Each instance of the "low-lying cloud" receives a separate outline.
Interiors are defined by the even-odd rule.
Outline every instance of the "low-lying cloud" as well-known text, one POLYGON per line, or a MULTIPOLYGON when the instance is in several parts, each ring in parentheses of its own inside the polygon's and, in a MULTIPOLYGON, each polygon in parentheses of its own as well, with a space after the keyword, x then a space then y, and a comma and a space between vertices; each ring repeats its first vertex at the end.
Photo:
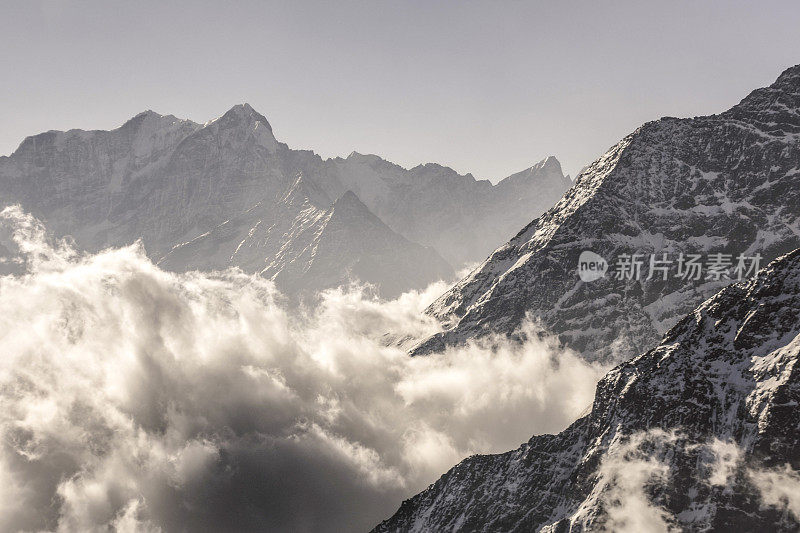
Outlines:
POLYGON ((0 213, 4 223, 13 227, 14 244, 23 260, 24 272, 0 278, 0 433, 0 530, 99 531, 249 531, 356 531, 368 529, 395 510, 402 499, 414 494, 470 453, 506 451, 535 434, 560 431, 591 404, 595 384, 604 371, 544 339, 517 346, 497 339, 426 357, 410 358, 393 340, 423 337, 437 331, 437 323, 419 312, 445 287, 441 285, 388 302, 374 300, 358 289, 326 292, 312 311, 288 311, 269 281, 235 271, 177 274, 159 270, 137 245, 86 256, 75 253, 67 243, 49 243, 40 224, 14 207, 0 213))

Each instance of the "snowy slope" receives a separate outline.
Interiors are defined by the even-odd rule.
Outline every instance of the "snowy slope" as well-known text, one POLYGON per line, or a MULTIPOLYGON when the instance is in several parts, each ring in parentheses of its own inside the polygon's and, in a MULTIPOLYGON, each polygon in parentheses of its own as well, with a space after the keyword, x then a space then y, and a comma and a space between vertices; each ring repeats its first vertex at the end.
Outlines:
POLYGON ((423 287, 434 281, 450 278, 453 269, 432 249, 412 242, 394 232, 368 209, 353 192, 348 191, 340 198, 313 223, 294 228, 290 239, 261 273, 272 280, 287 293, 310 292, 347 284, 352 279, 376 285, 382 296, 392 298, 412 288, 423 287))
POLYGON ((689 119, 666 118, 643 125, 583 171, 559 203, 529 225, 430 307, 429 312, 443 321, 449 330, 422 343, 414 353, 424 353, 489 332, 513 333, 528 313, 589 359, 622 360, 653 346, 661 335, 684 314, 730 280, 685 280, 678 277, 676 264, 665 282, 658 275, 647 282, 648 265, 639 280, 616 280, 611 275, 590 283, 581 282, 576 271, 581 251, 592 250, 612 264, 623 254, 668 255, 673 261, 681 254, 699 253, 706 261, 712 253, 762 255, 765 262, 800 245, 800 83, 800 65, 784 72, 772 86, 755 91, 736 106, 723 114, 689 119))
POLYGON ((327 196, 300 175, 279 198, 264 197, 244 211, 236 214, 210 230, 185 243, 177 244, 159 261, 159 265, 170 270, 209 270, 237 266, 248 272, 260 272, 285 246, 289 246, 297 228, 312 226, 318 222, 332 202, 327 196))
POLYGON ((800 249, 772 263, 754 280, 727 287, 701 305, 669 331, 657 347, 610 371, 598 384, 592 411, 558 435, 536 435, 516 450, 504 454, 470 457, 445 474, 425 491, 403 503, 395 515, 377 527, 375 532, 414 531, 587 531, 604 530, 648 531, 677 529, 688 531, 797 531, 800 526, 800 508, 794 502, 800 488, 800 410, 800 249))

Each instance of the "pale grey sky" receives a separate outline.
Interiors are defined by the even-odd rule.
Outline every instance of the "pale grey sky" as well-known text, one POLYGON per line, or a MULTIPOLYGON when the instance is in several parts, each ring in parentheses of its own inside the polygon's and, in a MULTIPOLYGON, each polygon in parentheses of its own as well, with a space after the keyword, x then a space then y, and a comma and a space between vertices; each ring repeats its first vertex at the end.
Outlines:
POLYGON ((50 129, 109 129, 145 109, 206 122, 245 100, 269 119, 278 138, 295 148, 310 148, 327 157, 358 151, 377 154, 405 166, 434 161, 495 181, 553 153, 572 174, 643 122, 663 116, 689 116, 719 112, 736 103, 752 89, 771 83, 784 68, 800 62, 800 1, 587 1, 583 2, 431 1, 267 1, 237 2, 1 0, 0 9, 0 155, 10 154, 25 136, 50 129))

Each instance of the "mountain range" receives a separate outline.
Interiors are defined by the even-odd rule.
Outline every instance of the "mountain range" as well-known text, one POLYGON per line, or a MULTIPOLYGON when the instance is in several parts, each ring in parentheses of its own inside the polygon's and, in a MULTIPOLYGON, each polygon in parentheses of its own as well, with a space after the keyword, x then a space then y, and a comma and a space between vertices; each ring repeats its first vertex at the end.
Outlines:
POLYGON ((0 158, 0 199, 3 204, 19 203, 57 234, 72 236, 79 248, 90 251, 142 241, 150 257, 172 270, 217 269, 235 266, 273 278, 287 292, 325 288, 357 279, 373 283, 385 296, 451 277, 453 269, 481 260, 528 221, 555 203, 572 183, 553 156, 494 185, 440 165, 428 164, 406 169, 375 156, 353 153, 346 158, 323 159, 309 150, 294 150, 277 140, 267 119, 247 104, 235 106, 219 118, 204 124, 146 111, 112 131, 51 131, 26 138, 12 155, 0 158))
POLYGON ((329 159, 279 143, 267 119, 245 103, 204 124, 146 111, 113 131, 52 131, 26 138, 11 156, 0 158, 0 202, 19 203, 59 235, 69 235, 81 250, 93 251, 141 240, 152 260, 172 271, 238 268, 270 278, 287 295, 311 293, 357 280, 371 284, 386 298, 452 275, 455 269, 479 260, 483 262, 432 304, 426 312, 440 321, 443 331, 419 342, 410 353, 424 356, 492 334, 524 340, 520 325, 530 319, 589 361, 617 365, 598 383, 591 411, 557 435, 536 435, 515 451, 467 458, 377 526, 375 532, 422 531, 756 530, 795 531, 800 527, 800 414, 800 381, 796 370, 800 349, 800 67, 796 65, 722 114, 682 119, 667 117, 644 124, 579 173, 573 185, 553 156, 494 184, 434 163, 406 169, 371 154, 329 159), (751 261, 744 281, 737 282, 735 272, 745 258, 751 261), (578 268, 586 256, 597 269, 587 278, 578 268), (626 260, 639 262, 640 271, 625 273, 626 260), (687 272, 689 258, 702 269, 696 277, 687 272))

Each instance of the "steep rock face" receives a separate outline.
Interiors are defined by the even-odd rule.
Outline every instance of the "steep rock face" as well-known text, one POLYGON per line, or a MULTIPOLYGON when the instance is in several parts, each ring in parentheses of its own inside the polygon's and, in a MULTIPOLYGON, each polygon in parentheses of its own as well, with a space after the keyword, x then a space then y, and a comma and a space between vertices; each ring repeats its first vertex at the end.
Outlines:
POLYGON ((394 232, 368 209, 352 191, 348 191, 312 222, 296 220, 287 242, 263 270, 261 274, 275 281, 277 286, 290 294, 316 291, 345 284, 357 280, 375 285, 381 296, 390 298, 398 296, 411 288, 423 287, 434 281, 449 278, 453 269, 432 249, 412 242, 394 232))
POLYGON ((72 235, 80 247, 93 251, 107 246, 127 244, 141 238, 150 254, 157 258, 177 243, 186 241, 252 205, 253 200, 269 194, 269 190, 284 181, 280 153, 287 149, 277 144, 266 119, 245 104, 233 108, 220 118, 205 125, 144 112, 114 131, 91 131, 50 132, 27 138, 12 156, 0 159, 0 194, 4 203, 18 203, 43 220, 57 233, 72 235))
POLYGON ((622 360, 653 346, 660 336, 681 316, 731 280, 702 279, 695 281, 678 278, 676 263, 664 281, 659 274, 647 281, 649 265, 645 264, 640 279, 616 279, 611 272, 603 279, 587 283, 578 279, 578 258, 584 249, 595 252, 612 264, 626 254, 656 255, 676 261, 680 254, 701 254, 706 261, 715 253, 731 254, 735 264, 738 254, 764 256, 762 264, 800 245, 800 65, 784 72, 772 86, 755 91, 736 106, 723 114, 689 119, 666 118, 643 125, 583 171, 563 198, 551 209, 530 224, 430 307, 429 312, 443 321, 448 329, 418 346, 414 353, 424 353, 489 332, 513 333, 527 313, 589 359, 622 360))
MULTIPOLYGON (((261 218, 277 218, 279 213, 269 213, 300 175, 314 192, 317 207, 326 207, 351 189, 371 211, 396 232, 414 242, 434 247, 454 266, 484 259, 496 246, 509 238, 520 226, 555 203, 569 184, 554 157, 495 186, 439 165, 421 165, 408 170, 377 157, 354 153, 349 157, 324 160, 309 150, 293 150, 276 140, 268 120, 245 103, 232 108, 220 118, 202 125, 147 111, 133 118, 120 128, 110 131, 53 131, 30 137, 9 157, 0 157, 0 201, 4 204, 19 203, 60 235, 73 235, 79 247, 91 250, 127 244, 141 238, 150 256, 159 260, 178 244, 187 243, 229 221, 250 217, 254 208, 261 211, 261 218)), ((208 267, 223 268, 231 258, 222 254, 222 262, 206 261, 208 267)), ((169 262, 170 268, 185 268, 175 260, 169 262)), ((255 263, 273 259, 265 255, 255 263)))
POLYGON ((277 201, 263 200, 244 212, 190 241, 176 246, 158 262, 161 267, 173 270, 209 270, 235 266, 251 272, 258 272, 274 281, 281 291, 290 295, 310 295, 317 291, 359 281, 373 284, 382 297, 393 297, 411 289, 423 287, 434 281, 452 278, 453 268, 431 248, 411 242, 394 232, 368 209, 351 190, 331 205, 325 193, 301 175, 290 187, 277 201))
POLYGON ((294 183, 278 198, 265 197, 247 209, 187 242, 176 245, 159 261, 159 265, 170 270, 211 270, 237 266, 248 272, 261 272, 283 249, 292 247, 296 233, 306 227, 312 227, 319 222, 332 202, 326 194, 302 176, 298 176, 294 183))
POLYGON ((726 287, 674 326, 657 347, 610 371, 598 384, 592 411, 560 434, 536 436, 516 450, 498 455, 474 456, 457 465, 426 490, 404 503, 394 516, 377 527, 376 532, 405 531, 583 531, 629 527, 646 518, 653 524, 693 531, 797 531, 800 510, 792 504, 787 513, 785 500, 800 491, 800 410, 800 255, 799 249, 771 263, 756 279, 726 287))

